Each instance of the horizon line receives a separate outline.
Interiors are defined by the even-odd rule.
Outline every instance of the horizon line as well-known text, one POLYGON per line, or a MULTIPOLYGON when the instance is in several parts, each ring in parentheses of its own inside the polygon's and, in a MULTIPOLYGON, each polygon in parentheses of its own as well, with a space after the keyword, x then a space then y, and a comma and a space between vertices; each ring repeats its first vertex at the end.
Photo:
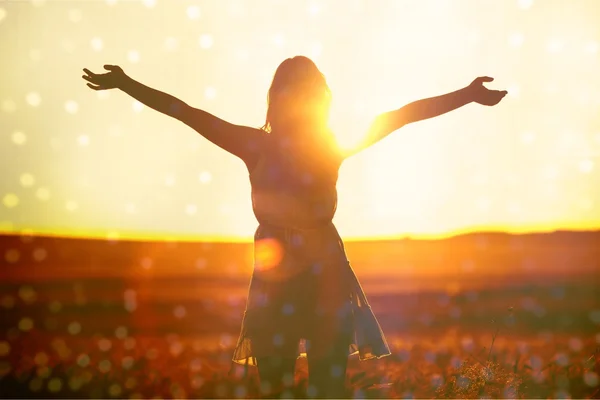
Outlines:
MULTIPOLYGON (((49 238, 95 240, 142 242, 196 242, 219 243, 252 243, 254 240, 253 236, 195 235, 190 235, 171 233, 152 232, 148 233, 140 232, 129 232, 109 230, 84 230, 65 232, 61 232, 54 230, 46 230, 23 229, 19 230, 7 231, 0 230, 0 236, 28 236, 49 238)), ((458 229, 445 233, 411 233, 360 237, 356 236, 343 237, 343 242, 367 242, 409 240, 423 240, 428 241, 443 240, 471 234, 504 234, 513 235, 548 234, 562 232, 600 233, 600 226, 595 228, 557 228, 535 229, 503 229, 490 227, 468 228, 458 229)))

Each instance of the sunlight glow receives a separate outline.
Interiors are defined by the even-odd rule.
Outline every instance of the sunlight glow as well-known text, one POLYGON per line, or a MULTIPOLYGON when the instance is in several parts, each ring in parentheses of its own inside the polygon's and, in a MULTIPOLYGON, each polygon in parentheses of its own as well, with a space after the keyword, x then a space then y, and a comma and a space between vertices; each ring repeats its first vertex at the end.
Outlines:
MULTIPOLYGON (((487 108, 474 103, 436 118, 407 124, 372 147, 347 159, 340 170, 335 223, 344 239, 376 239, 401 236, 436 237, 482 229, 522 232, 562 229, 592 229, 600 227, 600 130, 597 113, 600 98, 598 4, 592 0, 562 10, 558 1, 513 0, 506 2, 467 0, 439 0, 435 7, 417 0, 338 3, 315 0, 287 2, 229 0, 222 4, 144 0, 132 1, 69 2, 37 1, 1 2, 0 29, 17 33, 26 20, 29 31, 15 40, 4 34, 0 44, 6 59, 13 60, 1 76, 0 116, 5 132, 0 158, 5 161, 0 187, 0 231, 51 233, 103 237, 118 229, 119 237, 251 240, 258 224, 253 215, 247 167, 186 125, 157 112, 119 90, 90 90, 80 77, 80 67, 105 74, 104 64, 117 64, 134 79, 234 124, 259 127, 265 122, 266 95, 276 68, 285 58, 300 54, 311 57, 325 76, 332 93, 330 125, 340 146, 349 151, 364 141, 376 117, 417 100, 437 96, 465 87, 477 76, 494 76, 488 88, 509 90, 501 105, 487 108), (131 13, 135 12, 135 29, 131 30, 131 13)), ((277 259, 277 245, 262 246, 267 265, 277 259)))

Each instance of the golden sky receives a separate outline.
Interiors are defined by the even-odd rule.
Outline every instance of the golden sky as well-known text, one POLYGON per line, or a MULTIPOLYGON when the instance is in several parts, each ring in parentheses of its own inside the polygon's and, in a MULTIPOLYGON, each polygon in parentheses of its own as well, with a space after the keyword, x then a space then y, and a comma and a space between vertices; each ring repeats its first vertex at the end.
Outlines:
POLYGON ((181 237, 250 239, 257 225, 251 209, 249 179, 243 162, 216 147, 180 122, 145 107, 118 90, 94 92, 80 79, 84 66, 99 74, 104 64, 119 64, 131 77, 229 121, 259 127, 264 123, 267 90, 276 67, 287 57, 301 54, 311 57, 326 76, 334 97, 331 122, 342 144, 350 145, 359 139, 374 116, 422 98, 443 94, 468 85, 476 76, 487 75, 497 79, 487 87, 510 91, 499 106, 489 108, 472 104, 444 116, 406 126, 343 165, 338 185, 340 198, 335 223, 345 238, 374 238, 397 235, 434 236, 477 229, 523 231, 600 228, 600 5, 599 1, 509 0, 360 1, 356 0, 238 1, 99 0, 95 1, 0 1, 0 44, 3 56, 0 78, 0 202, 0 232, 33 232, 118 237, 181 237))

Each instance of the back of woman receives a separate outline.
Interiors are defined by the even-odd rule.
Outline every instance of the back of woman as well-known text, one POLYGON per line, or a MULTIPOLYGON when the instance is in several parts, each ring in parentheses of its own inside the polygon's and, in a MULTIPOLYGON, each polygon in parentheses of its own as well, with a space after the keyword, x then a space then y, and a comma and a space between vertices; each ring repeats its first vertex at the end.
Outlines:
POLYGON ((377 115, 362 144, 347 153, 339 150, 327 125, 331 96, 325 78, 309 58, 298 56, 284 60, 277 69, 268 93, 268 109, 265 125, 260 129, 229 123, 207 112, 190 106, 175 97, 148 87, 130 78, 119 66, 105 65, 109 73, 95 74, 86 69, 83 77, 94 90, 119 88, 147 106, 183 122, 220 147, 243 160, 250 174, 253 210, 260 225, 255 234, 255 263, 240 335, 233 356, 233 362, 258 366, 262 390, 266 396, 278 395, 294 383, 294 364, 299 353, 307 354, 309 366, 308 397, 347 398, 344 386, 348 354, 358 353, 361 360, 382 357, 391 354, 385 338, 347 258, 342 241, 332 222, 337 203, 336 185, 340 164, 351 155, 366 148, 407 124, 441 115, 473 102, 488 106, 497 105, 508 92, 486 89, 482 83, 493 81, 488 77, 479 77, 466 87, 440 96, 415 101, 398 109, 377 115))

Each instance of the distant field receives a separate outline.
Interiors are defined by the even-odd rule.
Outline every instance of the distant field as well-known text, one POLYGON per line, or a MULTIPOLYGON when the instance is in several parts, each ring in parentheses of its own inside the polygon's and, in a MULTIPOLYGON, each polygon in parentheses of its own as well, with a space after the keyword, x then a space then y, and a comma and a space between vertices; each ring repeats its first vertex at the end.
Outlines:
MULTIPOLYGON (((243 264, 247 247, 235 254, 221 245, 181 244, 171 248, 164 244, 136 244, 11 237, 0 242, 0 249, 5 255, 0 284, 0 376, 0 397, 111 398, 207 398, 242 398, 259 396, 255 368, 231 367, 230 357, 239 331, 250 273, 243 264), (168 274, 165 263, 185 265, 202 260, 185 274, 168 274), (7 261, 6 252, 18 250, 19 258, 7 261), (219 263, 239 268, 218 268, 219 263), (148 249, 154 249, 155 258, 150 258, 148 249)), ((360 362, 351 356, 348 374, 348 397, 361 398, 445 397, 450 398, 583 398, 598 397, 600 369, 600 262, 594 236, 588 236, 585 243, 575 237, 572 249, 552 236, 541 242, 489 241, 485 246, 463 239, 460 257, 439 243, 421 243, 385 244, 375 253, 371 243, 347 246, 358 261, 353 264, 392 349, 393 355, 379 360, 360 362), (452 279, 432 273, 436 262, 458 271, 452 279), (371 259, 389 263, 390 269, 381 265, 377 274, 364 265, 371 259), (410 266, 408 273, 392 269, 399 265, 410 266), (468 262, 463 257, 471 248, 472 252, 468 262), (506 274, 497 273, 505 262, 506 274), (388 259, 381 258, 388 247, 388 259), (485 260, 494 261, 486 269, 485 260)), ((295 385, 284 393, 284 397, 305 396, 307 368, 304 358, 298 361, 295 385)))

